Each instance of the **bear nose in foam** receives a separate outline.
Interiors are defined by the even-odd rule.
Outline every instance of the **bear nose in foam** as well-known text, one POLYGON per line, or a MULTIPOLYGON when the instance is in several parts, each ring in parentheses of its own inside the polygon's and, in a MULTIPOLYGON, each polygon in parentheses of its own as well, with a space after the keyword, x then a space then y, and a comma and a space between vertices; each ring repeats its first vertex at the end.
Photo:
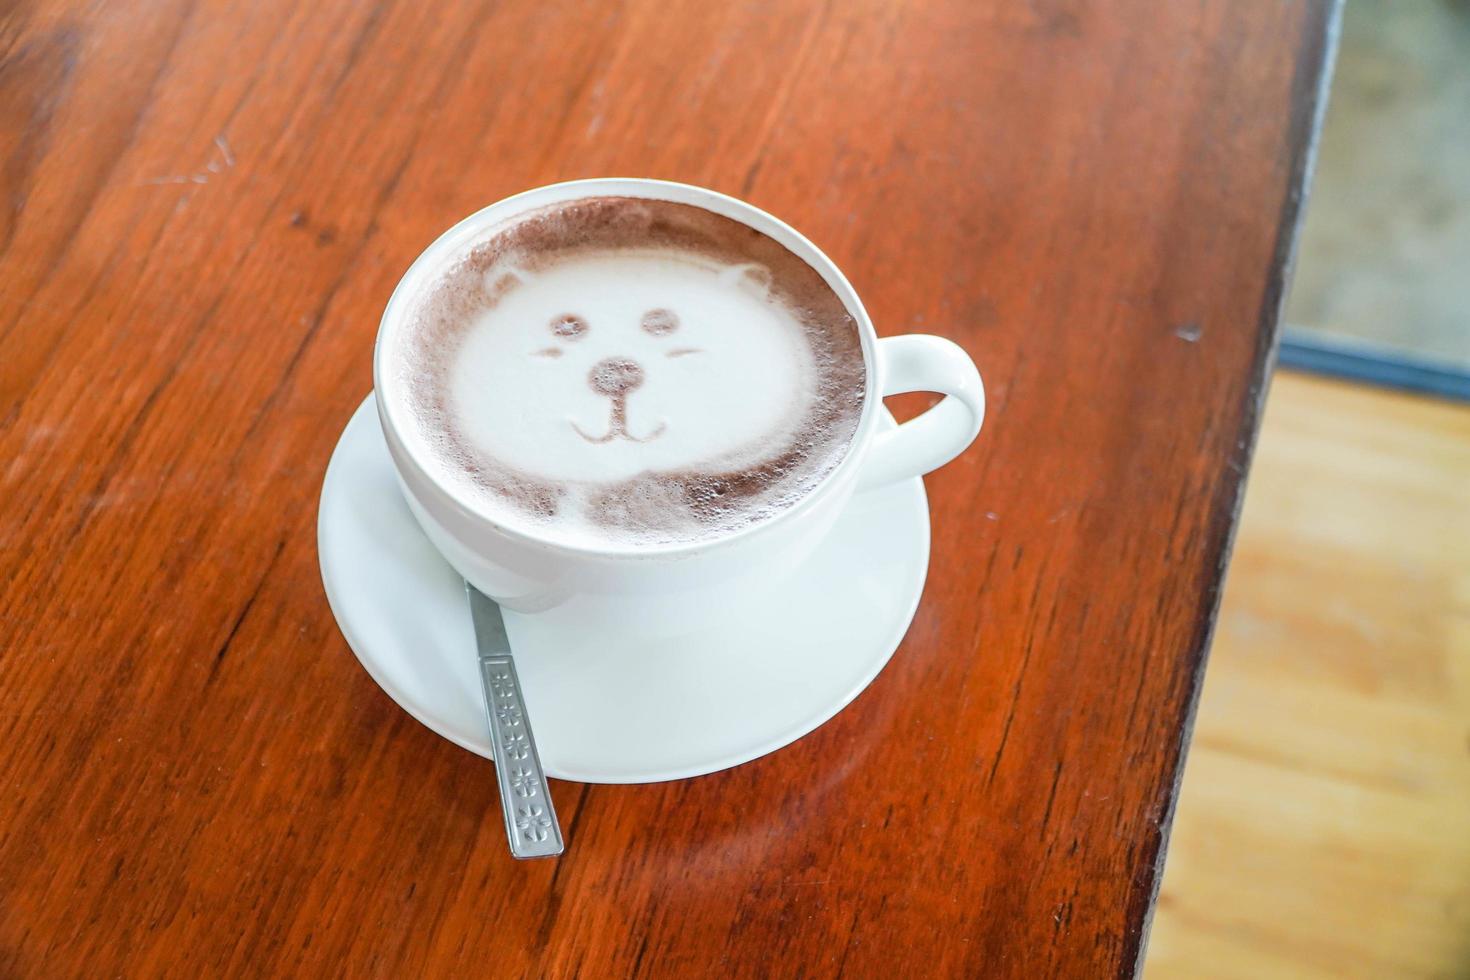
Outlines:
POLYGON ((609 357, 598 362, 589 370, 588 383, 595 392, 610 397, 625 395, 635 390, 644 383, 644 370, 632 359, 624 357, 609 357))

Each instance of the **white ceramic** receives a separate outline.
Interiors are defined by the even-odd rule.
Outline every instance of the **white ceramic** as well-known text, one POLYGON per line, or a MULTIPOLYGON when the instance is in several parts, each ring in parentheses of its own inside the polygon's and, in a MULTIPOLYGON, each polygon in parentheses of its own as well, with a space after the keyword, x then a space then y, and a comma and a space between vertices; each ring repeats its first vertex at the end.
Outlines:
MULTIPOLYGON (((728 589, 723 610, 699 626, 652 642, 588 629, 564 612, 505 615, 545 768, 554 777, 591 782, 646 782, 688 777, 725 769, 776 750, 819 726, 857 696, 884 666, 909 626, 923 587, 929 551, 929 521, 922 481, 912 477, 854 497, 829 534, 774 595, 753 587, 728 589)), ((369 397, 347 425, 328 468, 320 505, 317 543, 327 596, 345 637, 365 668, 390 697, 425 725, 457 744, 488 757, 489 744, 468 609, 461 579, 423 535, 404 503, 369 397)), ((883 412, 877 424, 891 430, 893 423, 883 412)))
POLYGON ((429 539, 460 574, 509 609, 532 612, 554 609, 587 629, 650 640, 700 626, 721 616, 731 591, 771 590, 786 581, 829 532, 857 490, 889 486, 940 466, 971 444, 983 421, 984 393, 978 372, 966 352, 948 340, 920 334, 880 340, 856 293, 831 260, 792 228, 753 206, 706 189, 661 181, 612 178, 571 182, 536 189, 499 202, 462 221, 434 242, 408 270, 389 302, 381 321, 375 363, 378 416, 407 504, 429 539), (849 453, 827 478, 797 504, 766 521, 710 541, 674 545, 583 547, 552 543, 498 523, 454 487, 435 480, 387 356, 398 347, 391 341, 422 289, 491 226, 524 211, 567 200, 603 194, 660 199, 699 206, 757 228, 801 257, 825 279, 858 324, 866 365, 866 402, 849 453), (894 430, 880 431, 881 397, 921 389, 946 395, 935 407, 894 430))

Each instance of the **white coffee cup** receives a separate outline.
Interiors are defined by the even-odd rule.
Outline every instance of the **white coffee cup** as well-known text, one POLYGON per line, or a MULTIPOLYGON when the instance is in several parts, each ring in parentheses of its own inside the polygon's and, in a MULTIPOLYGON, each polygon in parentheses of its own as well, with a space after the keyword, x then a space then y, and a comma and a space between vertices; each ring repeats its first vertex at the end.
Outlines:
POLYGON ((378 332, 374 368, 379 419, 405 499, 430 541, 465 579, 508 608, 526 613, 572 607, 585 622, 611 628, 661 630, 714 617, 732 593, 770 588, 792 572, 829 531, 854 493, 927 473, 959 455, 978 435, 984 416, 984 388, 974 363, 958 345, 937 336, 913 335, 879 339, 858 296, 836 265, 808 240, 780 220, 740 200, 697 186, 645 179, 609 178, 567 182, 534 189, 498 202, 464 219, 431 244, 405 273, 385 309, 378 332), (539 539, 535 534, 497 522, 455 487, 438 479, 418 439, 398 374, 384 362, 402 345, 392 342, 396 331, 404 329, 413 297, 490 228, 520 213, 560 202, 595 196, 637 197, 693 205, 748 225, 782 244, 816 270, 845 305, 860 331, 868 394, 848 453, 826 478, 797 503, 773 517, 721 537, 679 544, 579 546, 539 539), (946 395, 937 405, 891 431, 878 431, 882 396, 929 390, 946 395))

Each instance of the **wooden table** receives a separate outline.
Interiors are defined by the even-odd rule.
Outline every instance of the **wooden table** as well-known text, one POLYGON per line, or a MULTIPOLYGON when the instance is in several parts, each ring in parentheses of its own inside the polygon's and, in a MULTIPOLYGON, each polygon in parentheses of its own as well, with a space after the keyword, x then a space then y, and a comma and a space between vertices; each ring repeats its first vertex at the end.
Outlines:
POLYGON ((1332 2, 767 3, 257 2, 21 0, 0 20, 0 786, 0 974, 7 976, 1129 976, 1140 959, 1268 365, 1336 13, 1332 2), (713 777, 651 786, 554 786, 571 846, 562 860, 521 864, 508 858, 488 763, 433 735, 398 709, 354 662, 319 585, 313 528, 323 468, 343 423, 368 389, 375 321, 401 271, 442 228, 488 201, 551 180, 605 173, 679 178, 744 196, 804 229, 850 274, 883 333, 934 331, 964 344, 990 381, 991 420, 975 449, 927 481, 936 532, 928 589, 906 642, 874 685, 833 722, 776 755, 713 777))

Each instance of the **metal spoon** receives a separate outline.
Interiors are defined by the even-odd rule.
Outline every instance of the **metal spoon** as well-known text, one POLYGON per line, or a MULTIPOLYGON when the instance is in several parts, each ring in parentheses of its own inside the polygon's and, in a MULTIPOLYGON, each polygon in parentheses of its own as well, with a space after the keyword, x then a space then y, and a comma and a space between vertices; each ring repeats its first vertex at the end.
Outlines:
POLYGON ((564 843, 544 772, 541 766, 515 668, 502 613, 498 604, 465 582, 475 633, 492 749, 510 850, 514 858, 550 857, 563 853, 564 843))

